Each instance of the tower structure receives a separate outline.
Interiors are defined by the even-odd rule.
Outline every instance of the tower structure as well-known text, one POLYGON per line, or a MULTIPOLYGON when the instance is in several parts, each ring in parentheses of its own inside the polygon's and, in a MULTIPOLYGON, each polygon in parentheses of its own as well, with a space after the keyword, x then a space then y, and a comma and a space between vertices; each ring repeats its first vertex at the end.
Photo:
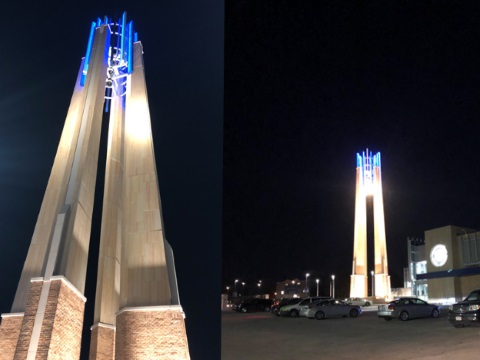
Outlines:
POLYGON ((389 297, 391 293, 390 278, 388 271, 386 240, 382 190, 381 171, 381 160, 379 152, 374 155, 367 150, 361 154, 357 153, 356 182, 355 213, 354 238, 353 269, 351 277, 350 297, 364 297, 368 295, 368 274, 367 249, 367 197, 373 197, 374 242, 374 267, 373 274, 374 278, 372 290, 374 296, 379 297, 389 297))
POLYGON ((3 359, 79 359, 85 299, 84 294, 102 119, 104 111, 109 112, 109 128, 94 321, 91 331, 90 359, 125 359, 142 358, 189 359, 183 311, 179 301, 172 250, 165 238, 152 137, 143 61, 143 49, 133 28, 133 21, 127 22, 125 13, 118 21, 106 17, 91 24, 86 56, 82 59, 61 138, 13 304, 11 313, 2 315, 0 330, 0 345, 3 359))

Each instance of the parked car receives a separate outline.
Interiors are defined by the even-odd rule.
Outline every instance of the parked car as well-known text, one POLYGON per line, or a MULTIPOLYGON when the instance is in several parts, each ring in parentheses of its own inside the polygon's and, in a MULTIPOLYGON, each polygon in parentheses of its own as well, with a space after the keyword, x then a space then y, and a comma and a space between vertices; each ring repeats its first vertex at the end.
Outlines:
POLYGON ((301 300, 300 303, 287 305, 280 308, 279 315, 284 316, 292 317, 296 317, 300 316, 301 309, 302 311, 303 309, 302 313, 304 317, 306 314, 306 310, 308 310, 308 306, 309 304, 326 298, 322 297, 309 297, 301 300))
POLYGON ((300 309, 299 316, 304 317, 306 317, 308 311, 312 305, 313 304, 319 302, 319 301, 330 300, 333 298, 329 297, 315 297, 310 301, 311 302, 301 306, 300 309))
POLYGON ((473 324, 480 325, 480 290, 473 291, 462 301, 450 306, 448 314, 448 320, 452 323, 454 327, 458 328, 473 324))
POLYGON ((398 318, 403 321, 405 321, 413 318, 430 317, 439 318, 439 310, 438 306, 426 302, 418 298, 412 297, 401 297, 403 298, 398 298, 391 302, 385 305, 379 305, 377 314, 379 318, 383 318, 387 321, 392 320, 392 318, 398 318))
POLYGON ((244 313, 251 312, 265 311, 266 312, 270 311, 273 301, 270 299, 264 299, 255 298, 251 299, 247 299, 240 302, 238 304, 234 305, 233 310, 244 313))
POLYGON ((271 312, 276 315, 278 316, 279 314, 280 308, 287 305, 291 305, 299 303, 301 300, 302 302, 302 298, 282 298, 282 299, 276 302, 274 302, 271 308, 271 312))
POLYGON ((370 306, 371 304, 371 302, 369 300, 361 298, 347 298, 343 301, 346 303, 351 305, 366 306, 370 306))
POLYGON ((356 317, 362 313, 361 307, 358 305, 351 305, 339 300, 331 299, 329 300, 325 300, 314 303, 311 304, 306 314, 309 319, 316 319, 320 320, 331 317, 356 317))

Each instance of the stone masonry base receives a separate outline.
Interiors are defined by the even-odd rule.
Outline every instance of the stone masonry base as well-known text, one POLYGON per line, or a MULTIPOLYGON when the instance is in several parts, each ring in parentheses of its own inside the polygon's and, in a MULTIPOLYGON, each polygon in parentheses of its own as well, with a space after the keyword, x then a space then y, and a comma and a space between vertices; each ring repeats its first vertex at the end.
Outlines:
MULTIPOLYGON (((38 338, 38 344, 36 354, 36 359, 62 360, 67 359, 79 359, 80 355, 81 338, 83 321, 85 299, 64 277, 53 277, 50 283, 40 334, 38 338)), ((17 360, 27 359, 29 349, 32 338, 32 334, 36 318, 41 293, 44 281, 41 279, 32 281, 32 283, 16 346, 15 353, 11 358, 17 360)), ((8 359, 2 353, 2 359, 8 359)))
POLYGON ((14 314, 2 314, 2 321, 0 327, 0 347, 1 351, 0 355, 0 359, 4 359, 9 360, 14 358, 15 351, 19 336, 24 315, 23 313, 16 313, 14 314))
POLYGON ((98 323, 91 327, 91 334, 90 351, 89 360, 113 360, 115 357, 115 328, 114 326, 98 323))
POLYGON ((159 306, 157 307, 127 308, 121 310, 118 314, 116 320, 116 336, 115 351, 117 360, 146 360, 151 359, 174 360, 190 360, 183 311, 181 306, 159 306))

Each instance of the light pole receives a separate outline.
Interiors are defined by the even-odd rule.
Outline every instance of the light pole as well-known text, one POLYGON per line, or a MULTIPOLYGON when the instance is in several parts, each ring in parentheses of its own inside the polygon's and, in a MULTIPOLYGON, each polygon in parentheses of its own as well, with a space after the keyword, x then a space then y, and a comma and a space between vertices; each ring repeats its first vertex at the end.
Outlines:
POLYGON ((306 277, 304 278, 306 278, 306 282, 305 287, 306 285, 305 289, 305 293, 309 293, 308 282, 308 277, 311 275, 308 273, 306 273, 306 277))
POLYGON ((239 280, 237 279, 235 279, 234 286, 234 297, 237 297, 237 282, 239 282, 239 280))
POLYGON ((372 297, 373 299, 375 295, 374 292, 374 271, 371 271, 372 283, 372 289, 371 294, 372 292, 372 297))
POLYGON ((317 296, 318 298, 319 294, 319 285, 320 279, 316 279, 317 289, 316 297, 317 296))
POLYGON ((243 296, 245 296, 245 282, 242 282, 242 288, 243 296))
POLYGON ((331 276, 332 282, 332 298, 335 298, 335 275, 333 275, 331 276))

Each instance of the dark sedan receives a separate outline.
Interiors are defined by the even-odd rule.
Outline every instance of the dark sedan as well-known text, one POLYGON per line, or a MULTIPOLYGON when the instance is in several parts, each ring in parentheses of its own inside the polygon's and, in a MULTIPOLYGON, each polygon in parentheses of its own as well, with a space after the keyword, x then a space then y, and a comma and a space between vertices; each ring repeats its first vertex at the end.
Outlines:
POLYGON ((398 318, 403 321, 405 321, 413 318, 430 317, 439 318, 439 310, 438 306, 426 302, 420 299, 412 297, 405 297, 396 299, 386 305, 379 305, 377 314, 379 318, 383 318, 388 321, 394 318, 398 318))
POLYGON ((302 298, 284 298, 274 303, 271 308, 271 312, 276 315, 278 316, 279 314, 280 308, 284 306, 289 305, 298 304, 301 300, 302 302, 302 298))
POLYGON ((266 312, 270 311, 270 309, 272 305, 272 300, 266 299, 252 298, 254 299, 246 299, 235 305, 234 304, 233 310, 244 313, 251 312, 265 311, 266 312))

